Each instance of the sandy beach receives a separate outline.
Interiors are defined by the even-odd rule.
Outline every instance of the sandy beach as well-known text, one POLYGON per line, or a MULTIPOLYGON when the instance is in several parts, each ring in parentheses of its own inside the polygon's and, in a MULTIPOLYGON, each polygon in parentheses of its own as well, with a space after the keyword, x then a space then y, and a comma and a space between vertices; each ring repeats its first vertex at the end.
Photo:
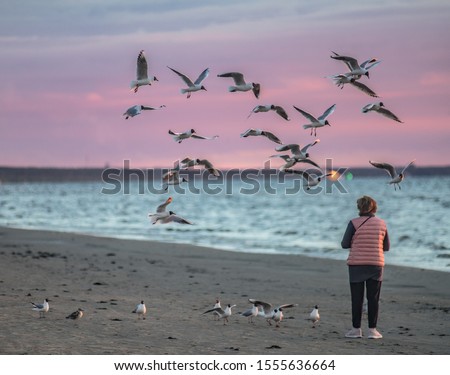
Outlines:
MULTIPOLYGON (((450 354, 450 273, 391 266, 387 263, 381 297, 379 329, 385 337, 381 340, 347 339, 343 336, 351 325, 350 300, 346 266, 344 262, 299 256, 247 254, 186 245, 105 238, 73 234, 0 228, 0 292, 1 296, 0 317, 1 354, 273 354, 281 355, 298 354, 450 354), (249 297, 277 304, 298 303, 297 307, 285 310, 285 318, 280 327, 270 326, 260 317, 252 325, 238 313, 250 308, 249 297), (217 296, 223 305, 236 304, 228 325, 214 320, 212 315, 201 313, 213 306, 217 296), (29 302, 42 303, 46 297, 50 300, 50 310, 42 320, 29 302), (139 320, 131 311, 142 298, 148 309, 146 320, 139 320), (305 319, 317 303, 322 319, 315 328, 305 319), (82 320, 74 321, 64 318, 79 307, 86 311, 82 320)), ((367 331, 367 319, 362 327, 367 331)))

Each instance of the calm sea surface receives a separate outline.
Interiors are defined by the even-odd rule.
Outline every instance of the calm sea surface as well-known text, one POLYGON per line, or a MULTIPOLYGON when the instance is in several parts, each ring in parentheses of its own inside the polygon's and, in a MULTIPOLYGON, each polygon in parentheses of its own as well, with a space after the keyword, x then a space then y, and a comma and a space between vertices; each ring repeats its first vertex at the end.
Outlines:
POLYGON ((221 182, 212 180, 208 186, 200 181, 191 181, 178 191, 171 186, 168 193, 158 193, 146 183, 133 182, 115 192, 119 186, 112 183, 0 183, 0 226, 71 232, 130 239, 196 244, 241 252, 299 254, 315 257, 338 259, 346 259, 347 251, 340 248, 340 242, 349 220, 357 215, 356 199, 362 195, 370 195, 378 201, 378 216, 386 220, 391 240, 391 250, 386 256, 386 263, 450 272, 450 178, 408 176, 403 183, 401 192, 386 184, 387 178, 363 178, 343 179, 337 186, 326 182, 320 188, 306 192, 299 181, 289 178, 284 182, 259 178, 254 180, 221 182), (147 216, 170 195, 174 202, 167 208, 191 221, 194 225, 169 224, 152 226, 147 216))

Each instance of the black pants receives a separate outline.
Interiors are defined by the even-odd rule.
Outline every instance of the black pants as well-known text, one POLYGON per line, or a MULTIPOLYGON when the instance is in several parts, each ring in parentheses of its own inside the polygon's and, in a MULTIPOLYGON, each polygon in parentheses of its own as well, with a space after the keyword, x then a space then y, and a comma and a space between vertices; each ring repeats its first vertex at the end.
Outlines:
POLYGON ((366 287, 367 291, 368 311, 368 322, 369 328, 376 328, 377 324, 379 308, 379 300, 382 282, 376 280, 370 279, 363 282, 350 283, 352 307, 352 322, 354 328, 361 328, 362 313, 364 297, 364 288, 366 287))

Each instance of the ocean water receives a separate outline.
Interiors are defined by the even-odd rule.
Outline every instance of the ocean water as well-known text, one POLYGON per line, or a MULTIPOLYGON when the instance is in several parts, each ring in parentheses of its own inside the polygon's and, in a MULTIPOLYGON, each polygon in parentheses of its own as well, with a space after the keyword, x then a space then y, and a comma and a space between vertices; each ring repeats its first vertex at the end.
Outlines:
POLYGON ((176 189, 171 186, 168 192, 162 192, 147 183, 132 182, 124 187, 103 182, 95 183, 0 183, 0 226, 81 233, 119 238, 195 244, 240 252, 299 254, 314 257, 346 260, 347 250, 341 249, 340 242, 349 220, 357 216, 356 199, 363 195, 369 195, 378 201, 378 216, 386 220, 391 241, 391 250, 386 256, 387 265, 392 264, 450 272, 450 177, 421 177, 409 176, 403 181, 401 190, 395 190, 392 185, 386 185, 387 177, 342 179, 335 183, 325 181, 317 188, 306 191, 298 179, 288 178, 283 182, 260 177, 252 180, 216 181, 191 181, 176 189), (147 215, 169 196, 174 197, 169 209, 191 221, 194 225, 169 224, 152 226, 147 215))

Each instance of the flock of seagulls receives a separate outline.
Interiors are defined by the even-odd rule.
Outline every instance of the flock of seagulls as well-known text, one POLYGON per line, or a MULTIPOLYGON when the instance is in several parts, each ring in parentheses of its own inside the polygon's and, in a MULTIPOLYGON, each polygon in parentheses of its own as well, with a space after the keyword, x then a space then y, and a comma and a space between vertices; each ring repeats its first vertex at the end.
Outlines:
MULTIPOLYGON (((283 152, 269 157, 283 159, 284 164, 280 166, 279 170, 303 178, 307 190, 317 185, 325 178, 332 175, 323 171, 319 164, 311 159, 307 150, 318 143, 319 138, 305 146, 295 144, 283 143, 279 136, 270 131, 259 128, 250 128, 240 134, 241 138, 261 136, 278 145, 274 151, 283 152), (318 169, 320 173, 311 173, 306 170, 291 169, 300 163, 318 169)), ((365 84, 361 82, 363 78, 370 78, 369 71, 382 62, 376 58, 371 58, 359 63, 355 57, 341 55, 333 51, 330 58, 344 63, 348 71, 329 76, 337 87, 342 89, 347 85, 355 87, 364 93, 372 97, 379 96, 365 84)), ((170 169, 163 177, 164 190, 168 190, 169 186, 178 185, 189 181, 180 175, 181 170, 197 166, 202 166, 216 177, 220 177, 220 172, 215 168, 212 162, 206 159, 194 159, 187 157, 174 168, 170 169)), ((317 137, 318 129, 330 126, 329 117, 336 111, 336 104, 332 104, 319 117, 293 104, 293 108, 308 121, 302 125, 305 130, 309 129, 311 136, 317 137)), ((261 83, 247 81, 241 72, 227 72, 216 75, 221 78, 231 78, 234 84, 228 87, 229 92, 250 92, 259 100, 261 92, 261 83)), ((158 80, 155 76, 149 74, 147 59, 142 49, 137 58, 136 78, 131 81, 130 86, 134 92, 138 92, 139 87, 152 84, 158 80)), ((194 81, 186 75, 171 67, 166 67, 182 79, 186 86, 179 91, 189 99, 194 92, 207 91, 204 83, 210 72, 209 68, 204 69, 194 81)), ((387 108, 382 101, 366 104, 362 109, 362 113, 374 112, 399 123, 403 123, 397 115, 387 108)), ((183 132, 177 132, 169 129, 168 133, 176 143, 181 143, 187 139, 213 140, 218 139, 218 135, 207 136, 199 135, 193 128, 183 132)), ((291 120, 286 110, 282 106, 274 104, 255 105, 246 118, 258 113, 273 112, 281 118, 287 121, 291 120)), ((126 119, 139 115, 142 111, 163 109, 165 105, 154 107, 143 105, 136 105, 127 109, 124 115, 126 119)), ((404 177, 404 171, 398 176, 392 173, 386 162, 369 163, 375 167, 383 168, 391 175, 392 179, 388 184, 394 184, 395 190, 404 177)), ((170 222, 187 223, 169 212, 162 217, 151 216, 153 224, 170 222)))
MULTIPOLYGON (((283 311, 286 309, 298 306, 298 304, 285 304, 274 306, 273 304, 259 300, 253 299, 247 299, 253 305, 248 309, 240 313, 241 316, 246 317, 249 324, 254 324, 256 318, 261 317, 271 326, 273 320, 277 328, 279 327, 284 317, 283 311)), ((228 319, 232 314, 232 308, 236 307, 236 305, 227 304, 224 310, 221 306, 220 302, 217 298, 214 307, 204 312, 202 315, 212 313, 219 319, 223 319, 225 325, 229 323, 228 319)), ((306 319, 312 321, 314 327, 319 322, 320 318, 317 304, 306 319)))
MULTIPOLYGON (((240 313, 240 316, 247 317, 248 323, 255 324, 254 319, 261 317, 271 326, 273 320, 277 328, 279 327, 284 317, 283 311, 286 309, 298 306, 298 304, 283 304, 274 306, 273 304, 259 300, 253 299, 247 299, 252 304, 251 308, 240 313)), ((215 320, 223 320, 225 326, 229 322, 228 318, 232 315, 232 308, 238 306, 229 304, 223 309, 220 301, 217 297, 214 307, 202 313, 202 315, 210 313, 214 314, 215 320)), ((147 308, 143 300, 142 299, 131 312, 137 315, 137 320, 146 320, 147 308)), ((32 310, 39 312, 39 317, 44 318, 46 313, 49 311, 49 300, 46 298, 42 304, 31 303, 33 306, 32 310)), ((315 305, 312 311, 306 319, 312 322, 313 329, 319 321, 320 317, 317 304, 315 305)), ((79 308, 67 316, 66 319, 77 320, 81 319, 84 315, 84 309, 79 308)), ((169 201, 161 205, 165 208, 171 201, 167 200, 169 201)))

